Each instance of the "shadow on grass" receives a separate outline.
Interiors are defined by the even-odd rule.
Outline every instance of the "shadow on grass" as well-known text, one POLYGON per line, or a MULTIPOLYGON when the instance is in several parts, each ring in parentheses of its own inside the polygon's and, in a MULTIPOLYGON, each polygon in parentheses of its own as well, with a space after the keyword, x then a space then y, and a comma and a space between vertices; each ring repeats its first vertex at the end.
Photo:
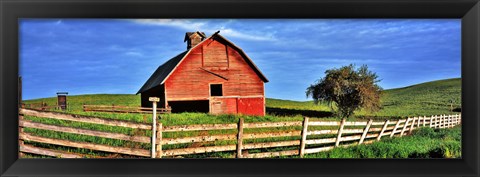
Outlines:
POLYGON ((298 110, 292 109, 278 108, 266 107, 266 110, 267 114, 275 115, 280 116, 293 116, 300 115, 308 117, 320 117, 318 118, 327 117, 332 117, 333 115, 333 113, 332 112, 324 111, 306 110, 298 110))
POLYGON ((366 120, 371 119, 379 121, 383 121, 388 119, 390 120, 394 119, 394 120, 398 119, 402 119, 406 117, 396 116, 379 116, 367 115, 369 116, 363 115, 355 115, 355 118, 360 119, 366 120))
MULTIPOLYGON (((333 112, 327 111, 306 110, 289 109, 283 108, 278 108, 266 107, 266 113, 271 115, 284 116, 295 116, 299 115, 307 117, 314 117, 321 118, 332 117, 334 116, 333 112)), ((377 120, 383 120, 390 119, 393 117, 381 116, 377 116, 367 115, 369 116, 361 115, 355 115, 354 117, 358 119, 362 119, 366 120, 370 119, 377 120)))
POLYGON ((446 157, 440 148, 436 148, 436 149, 431 150, 427 152, 421 153, 417 152, 410 154, 408 158, 446 158, 446 157))

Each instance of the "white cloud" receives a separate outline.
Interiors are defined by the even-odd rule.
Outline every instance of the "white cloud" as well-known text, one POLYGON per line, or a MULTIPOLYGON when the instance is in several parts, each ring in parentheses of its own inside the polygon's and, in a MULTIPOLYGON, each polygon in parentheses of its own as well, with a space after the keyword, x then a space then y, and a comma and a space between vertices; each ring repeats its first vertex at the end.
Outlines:
POLYGON ((115 52, 115 53, 119 52, 123 54, 124 55, 137 57, 141 57, 145 56, 143 51, 139 49, 134 47, 125 47, 117 45, 106 46, 106 50, 110 50, 111 52, 115 52))
POLYGON ((253 35, 239 32, 232 29, 228 29, 228 28, 226 29, 221 29, 221 33, 225 35, 226 36, 234 37, 248 40, 261 41, 268 41, 275 40, 275 38, 271 36, 267 36, 253 35))
POLYGON ((139 52, 129 51, 130 52, 125 52, 125 55, 132 56, 140 56, 138 57, 143 56, 143 54, 139 52))
POLYGON ((174 27, 182 29, 189 31, 200 31, 212 34, 220 29, 222 35, 224 36, 242 39, 246 40, 259 41, 272 41, 276 39, 270 34, 252 34, 238 31, 224 26, 218 27, 219 26, 212 25, 206 22, 195 22, 191 20, 185 19, 136 19, 131 21, 141 24, 151 25, 166 26, 174 27))
POLYGON ((420 63, 422 62, 417 60, 413 60, 387 59, 351 59, 333 58, 319 58, 314 60, 319 60, 326 61, 332 63, 342 63, 347 64, 351 63, 360 64, 377 64, 390 65, 405 64, 409 64, 420 63))
POLYGON ((131 20, 137 23, 149 25, 169 26, 174 27, 191 30, 192 31, 198 31, 202 29, 205 25, 205 23, 199 22, 193 22, 189 20, 171 19, 134 19, 136 20, 131 20))

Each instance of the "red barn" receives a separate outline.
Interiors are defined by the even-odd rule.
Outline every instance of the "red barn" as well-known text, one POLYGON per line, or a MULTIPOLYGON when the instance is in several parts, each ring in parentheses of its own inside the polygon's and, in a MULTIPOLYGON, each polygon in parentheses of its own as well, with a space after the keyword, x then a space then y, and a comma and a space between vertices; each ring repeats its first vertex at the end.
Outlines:
POLYGON ((187 43, 187 50, 170 59, 159 67, 146 82, 137 93, 141 93, 141 101, 142 107, 151 107, 151 103, 148 98, 154 96, 161 99, 158 107, 171 107, 173 112, 208 112, 214 114, 226 114, 265 115, 265 107, 264 84, 269 81, 261 72, 243 50, 219 34, 218 32, 209 37, 202 32, 187 32, 184 39, 187 43))

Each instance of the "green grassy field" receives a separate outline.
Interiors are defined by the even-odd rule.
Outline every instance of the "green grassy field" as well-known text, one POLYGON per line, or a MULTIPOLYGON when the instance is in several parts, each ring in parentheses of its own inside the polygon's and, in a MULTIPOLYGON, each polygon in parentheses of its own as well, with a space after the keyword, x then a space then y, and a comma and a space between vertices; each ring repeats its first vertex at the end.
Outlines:
MULTIPOLYGON (((404 88, 385 90, 382 100, 382 108, 379 112, 373 113, 358 111, 351 120, 370 118, 379 119, 395 119, 418 115, 451 114, 449 101, 454 100, 454 107, 460 107, 461 79, 448 79, 420 84, 404 88)), ((324 104, 316 105, 311 101, 301 102, 266 98, 267 113, 266 117, 250 116, 243 116, 246 122, 264 122, 302 120, 302 115, 324 120, 339 120, 340 118, 333 116, 328 106, 324 104)), ((67 112, 76 114, 148 123, 152 122, 151 115, 147 114, 82 112, 82 104, 101 105, 117 105, 140 106, 140 96, 128 94, 96 94, 94 95, 80 95, 68 96, 69 108, 67 112)), ((229 115, 212 115, 204 113, 161 114, 161 121, 165 126, 174 125, 228 123, 237 123, 239 116, 229 115)), ((149 148, 148 144, 134 143, 126 141, 56 132, 30 128, 26 128, 25 132, 45 137, 65 139, 74 141, 87 142, 116 146, 133 147, 145 149, 149 148)), ((133 129, 57 120, 26 116, 25 119, 41 123, 120 133, 132 135, 150 136, 152 132, 133 129)), ((38 146, 87 154, 94 156, 119 157, 117 154, 100 152, 91 150, 63 147, 38 143, 32 143, 38 146)), ((302 127, 283 127, 279 128, 264 128, 248 130, 245 132, 258 132, 288 130, 300 130, 302 127)), ((168 138, 198 135, 205 132, 182 132, 178 133, 164 133, 164 137, 168 138)), ((23 101, 27 104, 45 102, 49 105, 56 105, 56 97, 23 101)), ((258 140, 254 142, 264 142, 299 139, 301 137, 289 137, 287 138, 267 138, 258 140)), ((211 157, 233 157, 233 152, 206 154, 211 157)), ((208 131, 208 135, 231 133, 236 133, 235 129, 234 130, 208 131)), ((185 147, 191 147, 193 143, 163 146, 166 149, 185 147)), ((235 141, 217 141, 213 144, 219 145, 235 144, 235 141)), ((199 158, 207 155, 190 155, 185 157, 199 158)), ((252 154, 258 150, 251 150, 252 154)), ((281 150, 288 150, 287 147, 281 150)))
POLYGON ((451 105, 454 109, 461 107, 461 79, 458 78, 454 79, 450 79, 430 82, 397 89, 386 90, 384 95, 382 98, 382 110, 374 114, 378 116, 413 116, 451 113, 451 105))
POLYGON ((461 158, 461 126, 457 126, 450 129, 442 129, 422 128, 414 131, 412 135, 399 138, 398 137, 392 138, 387 137, 381 141, 366 145, 361 145, 342 148, 336 148, 330 151, 322 152, 314 154, 307 154, 305 158, 461 158))

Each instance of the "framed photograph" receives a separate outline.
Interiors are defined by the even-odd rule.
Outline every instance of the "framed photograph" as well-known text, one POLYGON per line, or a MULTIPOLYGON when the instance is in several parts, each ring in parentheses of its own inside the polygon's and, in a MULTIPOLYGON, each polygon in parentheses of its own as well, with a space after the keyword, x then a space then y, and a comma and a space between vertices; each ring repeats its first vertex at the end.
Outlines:
POLYGON ((478 176, 478 92, 479 28, 480 6, 477 1, 354 1, 313 1, 289 2, 272 0, 257 2, 206 1, 202 2, 135 1, 14 1, 2 2, 1 116, 1 176, 8 176, 102 176, 396 176, 408 175, 425 176, 478 176))

